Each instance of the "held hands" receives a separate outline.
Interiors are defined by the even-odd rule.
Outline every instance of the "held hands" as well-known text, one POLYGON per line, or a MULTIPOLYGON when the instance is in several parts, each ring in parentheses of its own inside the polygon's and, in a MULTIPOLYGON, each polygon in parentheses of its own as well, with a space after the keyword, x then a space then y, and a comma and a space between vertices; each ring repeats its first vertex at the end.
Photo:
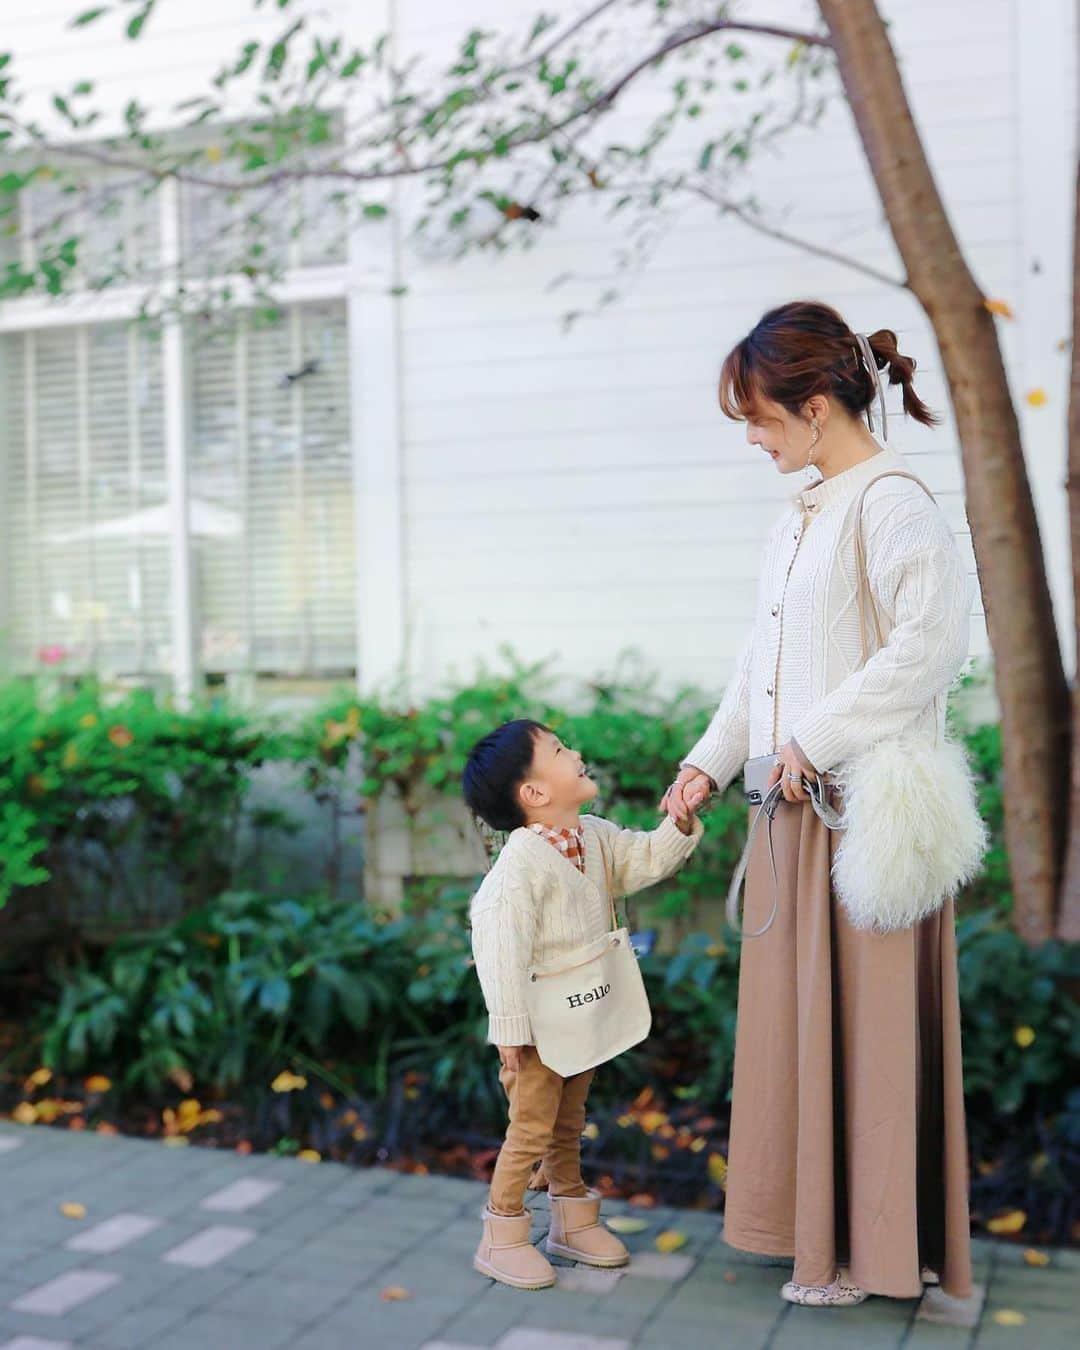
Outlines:
POLYGON ((818 773, 802 753, 795 741, 791 740, 778 750, 779 760, 770 777, 768 786, 771 788, 778 780, 783 780, 782 792, 785 799, 790 802, 803 802, 809 799, 803 784, 803 777, 816 778, 818 773))
POLYGON ((692 766, 688 766, 681 770, 674 782, 666 791, 658 807, 668 814, 683 834, 690 834, 693 828, 693 817, 698 808, 706 802, 716 786, 708 775, 692 766))

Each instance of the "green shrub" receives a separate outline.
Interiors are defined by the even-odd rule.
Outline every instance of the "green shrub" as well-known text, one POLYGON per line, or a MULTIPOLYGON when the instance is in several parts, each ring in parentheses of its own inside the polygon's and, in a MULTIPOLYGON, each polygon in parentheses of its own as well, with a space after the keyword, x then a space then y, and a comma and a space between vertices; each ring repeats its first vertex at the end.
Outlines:
POLYGON ((5 805, 0 814, 0 906, 17 890, 46 883, 67 912, 76 912, 78 898, 100 895, 111 909, 127 914, 154 914, 156 900, 178 897, 181 909, 229 887, 239 863, 239 837, 252 770, 278 753, 275 736, 239 713, 212 706, 185 713, 162 705, 146 690, 111 698, 93 683, 50 698, 28 681, 0 684, 0 715, 6 732, 0 750, 0 787, 5 805))
POLYGON ((316 1063, 342 1053, 355 1067, 364 1090, 384 1088, 390 1045, 406 1026, 419 1027, 402 995, 413 968, 407 924, 383 922, 363 908, 322 900, 299 902, 228 892, 212 904, 149 936, 121 939, 99 958, 56 973, 57 1000, 44 1021, 43 1053, 46 1064, 65 1074, 106 1067, 123 1087, 157 1094, 178 1071, 223 1092, 266 1083, 277 1067, 292 1062, 316 1063))

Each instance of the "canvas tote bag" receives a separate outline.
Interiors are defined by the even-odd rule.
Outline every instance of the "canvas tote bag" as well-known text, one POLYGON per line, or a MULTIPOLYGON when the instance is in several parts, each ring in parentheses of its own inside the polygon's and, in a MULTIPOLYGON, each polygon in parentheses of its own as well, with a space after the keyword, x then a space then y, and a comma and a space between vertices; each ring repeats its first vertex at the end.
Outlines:
POLYGON ((627 928, 619 926, 609 888, 612 929, 558 961, 529 967, 526 997, 533 1039, 541 1062, 564 1078, 577 1074, 608 1061, 646 1038, 651 1028, 651 1010, 637 958, 627 928))

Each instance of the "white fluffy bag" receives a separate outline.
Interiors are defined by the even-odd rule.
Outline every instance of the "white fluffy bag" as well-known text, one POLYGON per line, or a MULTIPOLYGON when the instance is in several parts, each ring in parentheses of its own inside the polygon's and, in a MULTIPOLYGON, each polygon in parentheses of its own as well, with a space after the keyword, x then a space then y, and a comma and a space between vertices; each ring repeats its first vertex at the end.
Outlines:
MULTIPOLYGON (((834 888, 854 926, 883 932, 908 927, 935 912, 979 871, 989 838, 979 813, 974 782, 962 747, 948 739, 936 746, 902 737, 883 741, 832 773, 842 792, 842 840, 831 868, 834 888)), ((861 509, 867 491, 873 483, 890 476, 911 478, 934 500, 927 485, 911 473, 895 470, 878 475, 863 490, 854 506, 857 596, 865 664, 870 651, 866 628, 873 630, 879 648, 885 639, 869 583, 861 524, 861 509)))
POLYGON ((897 739, 884 741, 833 773, 842 793, 842 839, 834 859, 832 873, 835 892, 855 927, 884 932, 911 926, 941 908, 947 898, 978 873, 987 844, 987 830, 978 812, 975 788, 962 746, 950 741, 936 747, 897 739))

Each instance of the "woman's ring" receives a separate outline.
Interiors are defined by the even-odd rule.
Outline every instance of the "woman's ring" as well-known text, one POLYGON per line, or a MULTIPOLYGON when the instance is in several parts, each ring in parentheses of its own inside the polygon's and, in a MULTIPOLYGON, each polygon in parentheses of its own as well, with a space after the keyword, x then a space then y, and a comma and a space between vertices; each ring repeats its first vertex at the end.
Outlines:
POLYGON ((789 773, 787 777, 789 781, 801 781, 803 775, 800 773, 789 773))

